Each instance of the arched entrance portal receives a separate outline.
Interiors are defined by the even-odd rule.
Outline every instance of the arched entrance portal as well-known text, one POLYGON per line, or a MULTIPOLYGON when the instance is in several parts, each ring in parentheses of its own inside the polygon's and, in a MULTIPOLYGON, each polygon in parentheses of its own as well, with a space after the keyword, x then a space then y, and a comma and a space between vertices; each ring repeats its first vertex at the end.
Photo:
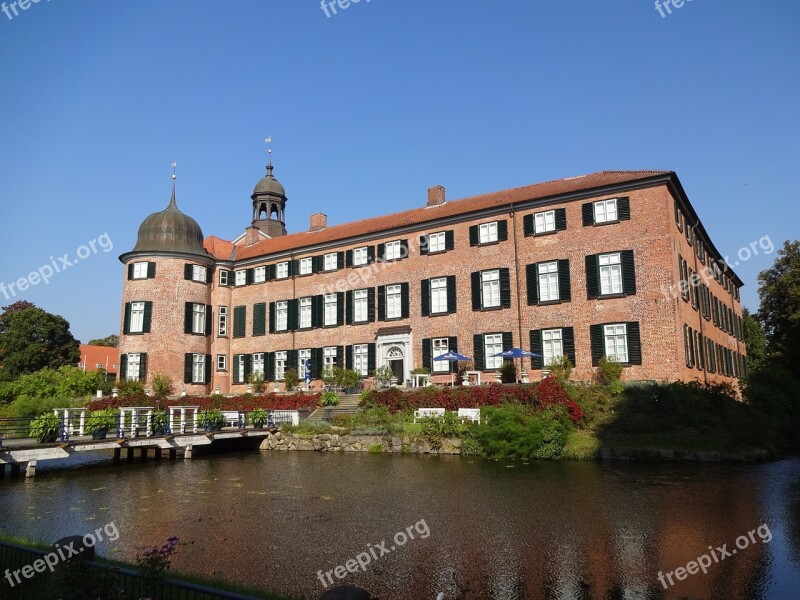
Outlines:
POLYGON ((396 345, 390 347, 387 351, 386 359, 394 374, 394 375, 401 384, 404 380, 405 370, 405 366, 404 362, 405 356, 402 348, 396 345))

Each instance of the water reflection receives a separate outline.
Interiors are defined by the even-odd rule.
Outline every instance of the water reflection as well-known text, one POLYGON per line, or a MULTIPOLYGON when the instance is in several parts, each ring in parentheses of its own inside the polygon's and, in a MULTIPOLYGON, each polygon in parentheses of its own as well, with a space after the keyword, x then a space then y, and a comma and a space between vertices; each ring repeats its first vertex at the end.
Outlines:
POLYGON ((432 599, 442 590, 448 599, 667 599, 683 597, 735 600, 794 598, 800 582, 800 460, 764 465, 654 465, 582 463, 507 464, 451 457, 364 455, 272 452, 225 455, 184 462, 133 464, 45 474, 34 481, 6 481, 0 484, 0 507, 5 532, 47 539, 89 531, 113 519, 122 535, 116 545, 97 548, 101 554, 131 560, 142 547, 176 534, 183 541, 174 562, 176 568, 315 598, 324 590, 316 572, 329 570, 424 518, 430 529, 429 538, 412 540, 343 581, 365 587, 384 600, 432 599), (735 538, 767 522, 774 536, 769 545, 758 542, 716 565, 665 590, 656 578, 659 571, 670 572, 725 542, 733 549, 735 538))

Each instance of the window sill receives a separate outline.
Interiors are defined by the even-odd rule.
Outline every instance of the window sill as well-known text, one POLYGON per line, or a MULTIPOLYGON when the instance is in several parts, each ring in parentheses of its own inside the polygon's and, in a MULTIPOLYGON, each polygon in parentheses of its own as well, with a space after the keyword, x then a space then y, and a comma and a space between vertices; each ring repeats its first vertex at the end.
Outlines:
POLYGON ((491 312, 495 311, 504 310, 505 307, 501 306, 498 306, 494 307, 481 307, 481 308, 476 311, 478 312, 491 312))
POLYGON ((449 250, 446 249, 444 250, 429 251, 428 250, 427 255, 439 255, 447 253, 449 250))
POLYGON ((483 247, 497 245, 500 243, 500 240, 494 240, 496 241, 482 242, 484 243, 478 242, 475 247, 483 247))
POLYGON ((150 332, 138 331, 136 332, 129 332, 123 335, 133 336, 136 335, 143 335, 150 332))
POLYGON ((523 237, 530 237, 537 238, 544 237, 557 234, 560 230, 556 229, 553 229, 555 230, 542 232, 536 233, 538 232, 534 232, 531 234, 523 237))
POLYGON ((613 299, 624 298, 628 296, 624 293, 618 293, 616 294, 603 294, 599 295, 594 299, 600 300, 613 299))
POLYGON ((542 306, 558 305, 567 302, 569 302, 565 300, 558 299, 556 300, 541 301, 536 304, 542 306))
POLYGON ((446 311, 442 312, 432 312, 427 316, 430 317, 440 317, 447 316, 454 313, 449 311, 446 311))
POLYGON ((619 224, 622 221, 619 219, 615 219, 617 220, 599 222, 599 223, 595 222, 591 225, 594 227, 599 227, 609 225, 619 224))

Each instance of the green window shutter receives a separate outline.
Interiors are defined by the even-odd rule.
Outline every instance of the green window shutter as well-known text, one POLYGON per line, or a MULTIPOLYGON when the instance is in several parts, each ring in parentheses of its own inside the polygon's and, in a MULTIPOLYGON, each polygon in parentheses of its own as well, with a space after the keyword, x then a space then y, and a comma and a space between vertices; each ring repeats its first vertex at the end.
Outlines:
POLYGON ((543 369, 542 344, 542 334, 541 330, 530 330, 530 344, 531 352, 540 356, 531 357, 531 368, 537 370, 543 369))
POLYGON ((213 335, 213 307, 210 305, 206 305, 205 310, 206 319, 205 328, 205 335, 209 336, 213 335))
POLYGON ((429 236, 425 235, 421 235, 419 239, 419 249, 420 255, 427 255, 429 252, 429 236))
POLYGON ((473 335, 473 361, 476 370, 483 371, 485 367, 484 353, 484 336, 481 334, 473 335))
POLYGON ((336 360, 336 365, 339 369, 343 368, 344 360, 344 346, 337 346, 336 349, 337 349, 336 360))
POLYGON ((276 333, 276 303, 272 301, 269 305, 269 333, 276 333))
POLYGON ((140 353, 140 367, 139 380, 145 382, 147 381, 148 367, 148 357, 147 353, 140 353))
POLYGON ((534 225, 534 217, 531 213, 523 217, 523 227, 524 237, 529 237, 533 236, 535 232, 534 225))
POLYGON ((134 272, 134 263, 129 263, 127 267, 127 279, 129 280, 133 280, 134 272))
POLYGON ((208 353, 205 357, 204 379, 204 383, 207 384, 211 383, 212 371, 213 365, 212 360, 212 356, 208 353))
POLYGON ((345 324, 350 325, 353 323, 353 314, 354 310, 353 299, 353 291, 347 291, 345 295, 345 324))
POLYGON ((287 360, 286 367, 289 369, 293 369, 296 371, 298 370, 299 362, 299 357, 298 350, 291 350, 287 352, 287 360))
POLYGON ((537 263, 526 265, 526 279, 527 301, 528 306, 538 304, 538 298, 537 263))
POLYGON ((695 336, 696 345, 697 351, 697 367, 700 371, 705 369, 704 352, 704 338, 700 332, 698 331, 695 336))
POLYGON ((511 332, 502 332, 503 348, 504 352, 513 349, 513 336, 511 332))
POLYGON ((619 221, 630 220, 631 216, 630 211, 630 201, 629 197, 622 197, 617 199, 617 212, 619 221))
POLYGON ((636 295, 636 282, 635 271, 634 254, 632 250, 621 251, 623 290, 626 295, 636 295))
POLYGON ((233 337, 238 338, 245 337, 246 333, 246 306, 236 306, 234 310, 233 337))
POLYGON ((683 327, 684 344, 685 356, 685 364, 687 368, 691 368, 691 360, 690 353, 689 340, 688 325, 684 324, 683 327))
POLYGON ((122 354, 120 357, 119 376, 119 380, 122 381, 127 378, 127 367, 128 359, 127 354, 122 354))
POLYGON ((499 273, 500 277, 500 290, 501 306, 504 308, 510 308, 511 304, 511 296, 510 273, 508 268, 501 268, 499 273))
POLYGON ((353 266, 353 251, 351 250, 347 250, 345 254, 345 267, 349 267, 348 268, 353 266))
POLYGON ((148 280, 149 279, 154 279, 156 275, 156 263, 154 262, 148 262, 147 273, 148 280))
POLYGON ((345 321, 345 292, 337 292, 336 296, 337 298, 337 313, 336 322, 337 326, 344 325, 345 321))
MULTIPOLYGON (((454 352, 458 352, 458 344, 456 336, 449 336, 448 339, 448 350, 454 352)), ((450 361, 450 372, 454 374, 458 373, 458 361, 450 361)))
POLYGON ((142 333, 151 333, 152 313, 153 305, 152 301, 147 301, 144 303, 143 324, 142 333))
POLYGON ((378 289, 378 320, 383 322, 386 318, 385 311, 385 286, 380 286, 378 289))
POLYGON ((193 353, 186 353, 184 363, 184 384, 191 384, 192 382, 193 353))
POLYGON ((188 263, 187 262, 184 266, 184 280, 192 280, 193 265, 188 263))
POLYGON ((246 275, 245 277, 246 281, 246 285, 252 285, 254 282, 254 268, 249 268, 245 270, 246 275))
POLYGON ((632 365, 642 365, 642 350, 641 343, 640 326, 639 322, 627 322, 627 339, 628 345, 629 363, 632 365))
POLYGON ((376 369, 376 344, 371 342, 368 346, 368 373, 373 374, 376 369))
POLYGON ((131 310, 131 303, 125 303, 124 311, 123 334, 127 336, 130 332, 131 310))
POLYGON ((323 348, 315 348, 311 350, 311 373, 312 379, 317 379, 321 378, 323 368, 324 360, 324 352, 323 348))
POLYGON ((576 364, 576 355, 575 346, 574 329, 571 327, 564 327, 562 330, 562 341, 564 353, 574 367, 576 364))
POLYGON ((384 261, 385 259, 385 243, 381 243, 377 245, 377 255, 378 253, 379 260, 384 261))
POLYGON ((410 255, 409 240, 407 239, 403 239, 400 241, 401 251, 401 258, 408 258, 410 255))
POLYGON ((410 314, 409 282, 401 283, 401 318, 405 319, 409 318, 410 314))
POLYGON ((454 230, 449 230, 445 232, 445 247, 446 251, 454 250, 455 246, 454 239, 454 230))
POLYGON ((426 368, 433 371, 432 350, 432 339, 428 338, 422 339, 422 367, 426 368))
POLYGON ((423 279, 421 282, 421 314, 423 317, 430 316, 430 279, 423 279))
POLYGON ((571 288, 569 264, 569 260, 567 259, 558 260, 559 298, 561 302, 567 302, 571 301, 571 288))
POLYGON ((266 367, 265 380, 268 381, 275 381, 275 352, 266 352, 265 355, 265 369, 266 367))
POLYGON ((349 370, 353 370, 354 366, 354 350, 352 345, 347 345, 345 348, 345 369, 349 370))
POLYGON ((594 225, 594 210, 593 203, 586 203, 582 205, 582 216, 583 226, 590 226, 594 225))
POLYGON ((319 273, 324 271, 324 255, 320 255, 313 257, 312 264, 312 269, 314 273, 319 273))
POLYGON ((185 302, 184 325, 184 334, 193 334, 192 320, 193 321, 193 302, 185 302))
POLYGON ((244 374, 242 383, 248 383, 252 372, 252 354, 244 354, 244 374))
POLYGON ((501 220, 497 222, 498 241, 506 241, 508 238, 508 224, 507 220, 501 220))
POLYGON ((457 299, 456 278, 455 274, 447 277, 447 292, 448 314, 455 314, 457 311, 457 299))
POLYGON ((266 278, 268 281, 272 281, 276 279, 276 266, 275 264, 271 264, 266 267, 266 278))
POLYGON ((481 289, 480 272, 472 272, 471 275, 472 306, 473 311, 478 311, 482 309, 481 289))
POLYGON ((470 246, 479 246, 479 228, 477 225, 469 226, 469 234, 470 246))
POLYGON ((336 269, 340 269, 344 268, 345 264, 345 252, 343 251, 339 251, 341 252, 337 252, 337 264, 336 269))
POLYGON ((375 288, 368 288, 368 296, 367 300, 368 308, 368 322, 375 322, 375 288))
POLYGON ((675 200, 674 203, 674 214, 676 225, 678 229, 678 230, 682 232, 682 226, 680 216, 680 209, 677 200, 675 200))
POLYGON ((299 325, 299 299, 293 299, 288 301, 288 314, 287 318, 288 324, 288 330, 294 331, 298 329, 299 325))
POLYGON ((585 258, 587 297, 590 299, 599 298, 599 276, 598 255, 590 255, 585 258))
POLYGON ((562 231, 567 229, 567 225, 566 208, 556 208, 555 211, 555 223, 556 231, 562 231))
POLYGON ((375 247, 371 245, 367 247, 367 256, 368 264, 371 264, 375 262, 375 247))
POLYGON ((266 334, 266 303, 256 303, 253 307, 253 336, 262 336, 266 334))
POLYGON ((321 327, 324 322, 324 295, 316 295, 312 297, 312 312, 311 327, 321 327))
POLYGON ((605 355, 605 350, 603 330, 603 325, 597 324, 590 326, 590 338, 591 346, 592 366, 594 367, 598 366, 600 358, 605 355))

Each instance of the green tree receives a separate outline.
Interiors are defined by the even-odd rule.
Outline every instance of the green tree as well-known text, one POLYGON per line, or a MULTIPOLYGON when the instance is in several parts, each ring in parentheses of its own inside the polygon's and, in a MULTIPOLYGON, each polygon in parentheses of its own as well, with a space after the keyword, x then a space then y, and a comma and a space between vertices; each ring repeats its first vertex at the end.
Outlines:
POLYGON ((0 315, 0 381, 13 381, 21 375, 38 371, 45 368, 56 369, 65 365, 76 365, 80 358, 78 342, 69 331, 69 324, 63 317, 51 314, 27 302, 19 302, 2 308, 4 312, 0 315))
POLYGON ((750 370, 757 370, 763 366, 767 358, 767 338, 761 321, 746 308, 743 308, 743 317, 744 339, 747 349, 748 361, 750 370))
POLYGON ((88 342, 88 345, 97 346, 114 347, 118 347, 119 343, 119 336, 115 334, 110 335, 103 338, 93 339, 88 342))
POLYGON ((779 363, 784 364, 800 380, 800 241, 787 242, 779 251, 773 266, 759 274, 759 294, 761 303, 758 318, 763 323, 768 343, 769 354, 777 359, 779 363))

